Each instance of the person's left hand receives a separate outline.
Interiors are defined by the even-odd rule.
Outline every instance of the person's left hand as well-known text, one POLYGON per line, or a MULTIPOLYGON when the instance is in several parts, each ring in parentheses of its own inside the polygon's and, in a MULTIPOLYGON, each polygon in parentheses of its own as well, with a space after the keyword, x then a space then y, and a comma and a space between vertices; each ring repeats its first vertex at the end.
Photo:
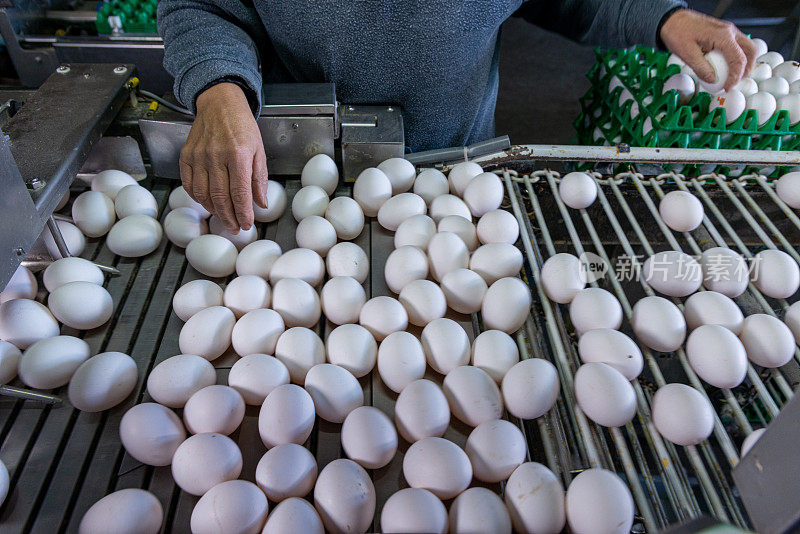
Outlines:
POLYGON ((715 80, 715 71, 709 62, 704 58, 704 53, 717 49, 726 59, 730 69, 724 87, 725 91, 731 89, 739 80, 750 72, 755 62, 756 47, 751 40, 732 24, 689 9, 681 9, 670 15, 661 27, 660 37, 668 49, 682 59, 697 75, 702 80, 712 84, 715 80))

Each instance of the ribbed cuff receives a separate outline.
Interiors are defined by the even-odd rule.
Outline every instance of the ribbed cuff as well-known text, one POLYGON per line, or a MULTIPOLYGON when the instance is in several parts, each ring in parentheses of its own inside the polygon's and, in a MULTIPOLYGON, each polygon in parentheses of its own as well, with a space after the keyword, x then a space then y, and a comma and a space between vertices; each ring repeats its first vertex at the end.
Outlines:
POLYGON ((656 48, 664 45, 660 43, 659 32, 665 18, 674 11, 686 7, 686 3, 681 0, 661 0, 646 2, 631 2, 626 18, 627 22, 625 26, 628 33, 626 37, 628 42, 640 44, 656 48))
POLYGON ((229 78, 241 86, 248 88, 245 92, 254 114, 257 118, 261 107, 261 87, 262 81, 259 72, 254 68, 226 58, 211 58, 199 62, 188 69, 175 81, 175 94, 179 101, 196 114, 196 100, 198 95, 219 80, 229 78))

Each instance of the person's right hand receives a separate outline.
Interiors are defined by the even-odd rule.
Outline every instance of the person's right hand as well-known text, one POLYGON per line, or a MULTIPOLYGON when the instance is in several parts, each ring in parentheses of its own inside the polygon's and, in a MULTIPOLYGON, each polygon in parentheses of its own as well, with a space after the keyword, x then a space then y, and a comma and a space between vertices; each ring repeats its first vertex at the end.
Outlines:
POLYGON ((265 209, 268 176, 264 148, 260 132, 244 93, 237 84, 223 82, 211 87, 199 95, 196 102, 196 117, 185 144, 180 153, 180 172, 183 185, 190 196, 210 212, 218 217, 230 233, 237 233, 241 229, 248 230, 254 223, 253 202, 265 209))

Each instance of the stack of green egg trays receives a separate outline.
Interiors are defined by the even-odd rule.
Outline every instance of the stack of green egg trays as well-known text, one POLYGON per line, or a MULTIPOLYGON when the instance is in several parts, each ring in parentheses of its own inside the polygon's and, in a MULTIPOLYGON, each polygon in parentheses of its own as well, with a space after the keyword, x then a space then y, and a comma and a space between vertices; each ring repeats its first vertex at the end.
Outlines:
MULTIPOLYGON (((631 146, 760 150, 797 150, 800 145, 800 122, 792 127, 787 111, 778 111, 764 124, 759 127, 755 110, 747 110, 734 122, 728 124, 722 107, 709 111, 711 95, 700 91, 687 103, 681 106, 677 90, 663 91, 664 82, 671 76, 680 72, 680 66, 667 64, 669 54, 646 47, 637 47, 631 50, 595 50, 597 61, 587 74, 592 86, 580 100, 582 110, 574 123, 578 144, 595 145, 627 143, 631 146), (626 87, 635 100, 628 99, 620 104, 620 96, 626 87), (615 75, 624 86, 610 83, 615 75)), ((789 169, 732 168, 721 166, 716 168, 690 166, 675 168, 686 173, 715 171, 736 175, 759 171, 778 176, 789 169)))
POLYGON ((110 0, 99 2, 96 19, 96 28, 99 34, 110 34, 114 32, 108 18, 116 16, 120 18, 122 29, 125 33, 148 33, 153 34, 157 33, 156 16, 157 0, 110 0))

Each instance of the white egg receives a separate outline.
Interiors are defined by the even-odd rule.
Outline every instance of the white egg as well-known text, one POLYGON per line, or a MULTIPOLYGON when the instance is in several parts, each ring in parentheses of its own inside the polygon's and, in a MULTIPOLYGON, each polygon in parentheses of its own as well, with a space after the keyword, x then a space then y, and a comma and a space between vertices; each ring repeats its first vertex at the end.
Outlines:
POLYGON ((468 365, 470 361, 470 341, 463 327, 451 319, 442 317, 431 321, 422 331, 421 340, 428 364, 436 371, 441 374, 446 375, 458 366, 468 365))
POLYGON ((377 351, 377 365, 379 374, 383 382, 388 388, 397 393, 401 393, 408 385, 424 376, 426 368, 426 359, 421 343, 414 335, 404 331, 399 331, 391 334, 382 341, 377 351))
MULTIPOLYGON (((321 282, 325 273, 325 262, 320 255, 312 250, 303 248, 295 248, 285 252, 278 258, 274 262, 270 271, 270 281, 274 287, 277 282, 284 278, 299 278, 314 287, 318 286, 321 282)), ((346 245, 358 246, 351 243, 342 243, 330 249, 329 254, 328 262, 334 261, 329 257, 337 246, 346 245)), ((340 274, 331 274, 331 276, 340 276, 340 274)), ((350 250, 349 246, 346 250, 350 250)))
POLYGON ((415 280, 424 279, 428 276, 428 270, 429 266, 428 257, 422 249, 409 245, 404 245, 391 252, 387 258, 384 268, 384 278, 389 289, 398 294, 409 283, 415 280))
POLYGON ((756 287, 767 296, 778 299, 793 296, 800 286, 800 268, 795 260, 785 252, 773 249, 767 249, 758 253, 753 257, 750 275, 751 280, 756 287))
POLYGON ((258 222, 272 222, 280 218, 285 211, 288 201, 284 186, 280 183, 274 180, 269 180, 267 184, 266 193, 267 208, 262 208, 253 202, 254 220, 258 222))
POLYGON ((519 352, 516 344, 512 338, 507 334, 498 330, 486 330, 477 336, 473 342, 471 354, 471 364, 483 370, 488 374, 499 384, 511 368, 519 362, 519 352))
POLYGON ((318 186, 314 185, 310 185, 301 188, 294 196, 291 207, 292 213, 296 221, 300 221, 305 218, 312 215, 324 216, 329 203, 329 198, 325 190, 318 186))
POLYGON ((465 202, 469 208, 471 213, 474 217, 480 217, 489 212, 499 208, 504 197, 505 189, 500 179, 495 173, 480 173, 470 181, 464 190, 462 195, 465 202))
POLYGON ((775 191, 780 199, 793 209, 800 209, 800 172, 794 171, 796 172, 789 172, 778 179, 775 183, 775 191))
MULTIPOLYGON (((63 238, 68 250, 72 256, 80 256, 84 249, 86 244, 85 237, 78 227, 66 221, 57 220, 56 223, 63 238)), ((62 256, 53 238, 49 228, 45 227, 40 238, 43 242, 48 252, 53 259, 60 259, 62 256)))
POLYGON ((290 443, 303 444, 311 434, 315 419, 315 410, 314 403, 310 395, 301 387, 294 384, 286 384, 274 388, 266 398, 259 412, 259 433, 262 441, 268 449, 278 445, 290 443))
POLYGON ((780 53, 773 51, 769 51, 758 57, 757 58, 757 62, 762 62, 768 64, 772 69, 784 62, 784 58, 780 53))
POLYGON ((641 352, 635 342, 625 334, 616 330, 605 328, 588 331, 579 339, 578 352, 583 363, 599 362, 604 363, 614 368, 629 380, 635 379, 641 372, 643 368, 643 358, 641 352))
POLYGON ((597 196, 597 186, 595 180, 589 175, 583 172, 570 172, 561 179, 558 189, 560 197, 566 205, 574 209, 583 209, 588 207, 593 203, 597 196))
POLYGON ((331 200, 325 212, 325 217, 333 226, 339 239, 346 240, 350 240, 354 239, 360 235, 363 229, 365 220, 363 211, 357 202, 350 197, 342 196, 331 200))
POLYGON ((312 157, 307 161, 302 170, 300 180, 303 187, 313 185, 321 187, 329 196, 333 194, 338 184, 339 178, 339 173, 335 161, 327 154, 321 153, 312 157))
POLYGON ((120 352, 105 352, 96 355, 82 363, 71 377, 68 390, 69 399, 74 408, 87 412, 98 412, 110 409, 125 400, 133 391, 138 379, 138 371, 136 363, 130 356, 120 352))
POLYGON ((481 308, 484 297, 488 288, 487 284, 479 274, 469 269, 456 269, 447 273, 441 280, 441 289, 448 305, 456 312, 467 314, 477 313, 481 308))
POLYGON ((289 372, 292 383, 304 384, 308 371, 314 366, 325 362, 325 350, 323 342, 315 332, 307 328, 299 327, 294 327, 283 332, 278 339, 275 349, 275 357, 285 365, 289 372))
POLYGON ((796 80, 790 84, 790 94, 800 92, 800 80, 796 80))
POLYGON ((772 77, 758 82, 759 91, 772 94, 776 99, 788 95, 790 90, 789 83, 787 80, 781 77, 772 77))
POLYGON ((611 534, 627 534, 631 529, 634 518, 634 503, 629 489, 616 473, 601 468, 591 468, 580 473, 573 479, 566 492, 565 510, 570 529, 574 534, 593 534, 600 532, 611 534))
POLYGON ((707 439, 713 430, 714 422, 714 412, 709 400, 695 389, 685 384, 671 383, 660 387, 653 397, 651 409, 653 423, 660 434, 666 439, 678 445, 695 445, 707 439))
POLYGON ((700 85, 702 89, 712 94, 712 95, 722 90, 729 73, 728 63, 723 54, 717 50, 712 50, 705 55, 706 61, 710 64, 714 71, 715 75, 714 81, 709 83, 702 80, 700 80, 700 85))
POLYGON ((413 532, 422 532, 436 534, 445 534, 448 530, 448 518, 447 511, 443 504, 434 494, 427 490, 419 488, 404 488, 391 495, 384 504, 380 518, 381 531, 386 534, 397 534, 413 532))
POLYGON ((316 252, 323 257, 327 254, 331 247, 335 245, 337 241, 337 234, 333 225, 326 219, 320 216, 312 215, 301 220, 296 229, 296 242, 298 247, 310 249, 316 252))
POLYGON ((451 232, 438 232, 431 239, 428 246, 428 257, 431 275, 436 281, 440 281, 450 271, 461 268, 467 268, 469 265, 469 252, 465 243, 455 234, 451 232))
POLYGON ((383 203, 389 199, 392 195, 392 183, 384 172, 376 168, 367 168, 359 174, 354 183, 353 188, 353 197, 360 206, 367 217, 375 217, 383 203))
POLYGON ((708 290, 717 292, 731 298, 739 297, 747 288, 749 280, 749 268, 741 254, 724 247, 714 247, 704 251, 700 259, 704 277, 703 284, 708 290))
POLYGON ((765 41, 759 38, 750 38, 751 42, 755 49, 755 54, 756 58, 760 57, 768 52, 768 47, 765 41))
POLYGON ((430 205, 434 198, 448 193, 449 188, 447 179, 443 173, 437 169, 429 168, 421 171, 417 176, 414 182, 413 192, 423 198, 427 205, 430 205))
POLYGON ((60 286, 51 292, 48 298, 48 306, 54 317, 67 326, 80 330, 87 330, 99 327, 107 322, 112 316, 114 305, 112 298, 105 288, 92 282, 80 281, 75 281, 60 286))
POLYGON ((743 93, 746 98, 753 94, 758 92, 758 84, 753 78, 749 77, 743 77, 733 88, 743 93))
POLYGON ((574 381, 575 395, 579 406, 588 417, 597 424, 608 427, 620 427, 631 421, 636 412, 636 397, 633 387, 625 376, 613 367, 604 363, 596 362, 582 364, 575 374, 574 381))
POLYGON ((686 336, 686 324, 683 314, 673 303, 661 297, 653 296, 641 298, 633 307, 630 322, 633 330, 640 342, 654 350, 662 352, 671 352, 678 349, 682 344, 686 336))
POLYGON ((147 255, 156 250, 161 242, 163 235, 161 224, 156 220, 145 215, 136 214, 128 216, 114 224, 106 237, 106 244, 113 253, 125 257, 139 257, 147 255))
MULTIPOLYGON (((38 289, 38 284, 35 276, 28 268, 23 265, 18 265, 5 287, 0 293, 0 304, 7 301, 17 299, 35 299, 38 289)), ((58 267, 50 269, 62 259, 51 264, 45 269, 44 280, 45 286, 50 292, 60 284, 48 286, 47 282, 48 280, 47 271, 51 270, 50 280, 53 280, 53 271, 63 270, 65 266, 58 267)), ((75 259, 81 262, 85 262, 95 268, 99 272, 98 268, 86 260, 79 258, 68 258, 66 260, 75 259)), ((99 285, 102 285, 104 279, 101 272, 99 285)), ((94 276, 94 271, 89 273, 94 276)), ((79 268, 77 272, 83 272, 79 268)), ((92 276, 92 280, 96 279, 92 276)))
POLYGON ((223 385, 210 385, 196 392, 189 398, 184 407, 183 416, 187 431, 193 434, 208 433, 214 432, 224 435, 228 435, 235 431, 241 424, 245 411, 245 404, 243 398, 234 388, 223 385))
POLYGON ((366 301, 366 294, 362 285, 352 277, 341 276, 330 278, 324 285, 320 293, 321 308, 326 318, 336 325, 342 325, 350 323, 357 323, 361 309, 366 301))
POLYGON ((680 104, 684 105, 688 103, 694 95, 696 89, 694 80, 686 74, 682 73, 678 73, 673 75, 666 79, 663 86, 663 92, 665 93, 671 90, 676 90, 678 94, 680 104))
POLYGON ((430 240, 437 231, 436 223, 427 215, 422 214, 413 216, 407 219, 400 224, 395 232, 394 241, 394 245, 395 249, 408 245, 414 246, 426 252, 430 240))
POLYGON ((447 399, 439 386, 430 380, 418 379, 411 382, 400 392, 395 405, 395 422, 398 432, 407 442, 412 443, 426 438, 442 436, 449 426, 450 418, 450 410, 447 399))
POLYGON ((184 207, 174 209, 167 214, 164 220, 164 231, 168 239, 174 244, 180 247, 185 248, 194 239, 202 235, 207 234, 209 230, 207 221, 203 218, 201 213, 191 208, 184 207))
POLYGON ((477 224, 477 235, 481 243, 486 244, 500 242, 512 244, 516 242, 519 236, 519 226, 515 216, 503 209, 489 211, 481 217, 477 224))
POLYGON ((503 402, 500 391, 497 385, 487 373, 479 368, 467 365, 463 365, 455 368, 446 375, 443 384, 443 391, 450 407, 453 416, 468 425, 474 427, 486 421, 501 418, 503 409, 503 402))
POLYGON ((757 62, 751 71, 749 77, 756 82, 762 81, 771 78, 772 74, 772 69, 770 65, 766 63, 762 62, 757 62))
POLYGON ((326 340, 326 352, 328 362, 344 368, 358 378, 368 375, 376 364, 378 352, 378 346, 373 336, 362 326, 355 324, 345 324, 332 329, 326 340))
POLYGON ((510 476, 505 487, 505 503, 508 509, 514 529, 518 532, 528 532, 546 534, 558 534, 563 530, 566 519, 565 512, 565 494, 560 481, 553 472, 543 465, 535 462, 526 462, 519 466, 510 476))
POLYGON ((174 312, 183 321, 188 321, 193 315, 202 310, 214 306, 222 306, 224 293, 222 288, 215 283, 208 280, 199 279, 189 282, 180 287, 175 293, 172 303, 174 312))
POLYGON ((186 433, 179 417, 169 408, 153 402, 146 402, 132 407, 126 411, 121 420, 119 426, 120 439, 124 448, 133 458, 142 463, 154 466, 165 466, 170 464, 175 451, 186 438, 186 433))
POLYGON ((548 412, 558 397, 560 390, 559 378, 555 367, 548 361, 537 358, 531 358, 519 362, 509 369, 502 380, 502 393, 506 408, 513 416, 526 420, 535 419, 548 412))
POLYGON ((755 444, 760 438, 766 430, 766 428, 762 428, 755 430, 749 435, 745 438, 742 444, 740 456, 743 458, 752 448, 755 444))
POLYGON ((454 233, 460 237, 467 247, 468 251, 474 251, 478 246, 478 239, 475 225, 469 220, 456 215, 452 215, 442 218, 439 222, 437 229, 438 232, 450 232, 454 233))
POLYGON ((83 516, 78 528, 78 534, 102 534, 110 532, 128 532, 134 524, 137 534, 156 534, 161 531, 163 520, 163 508, 157 497, 145 490, 129 488, 120 490, 107 495, 92 505, 83 516))
POLYGON ((481 246, 474 251, 470 260, 469 268, 481 276, 489 286, 501 278, 516 276, 521 270, 523 262, 523 257, 521 251, 513 245, 503 242, 489 243, 481 246))
POLYGON ((193 200, 186 190, 182 186, 178 186, 169 194, 168 204, 171 210, 175 210, 179 208, 186 207, 190 208, 200 213, 202 218, 208 218, 211 214, 200 204, 193 200))
POLYGON ((203 357, 211 361, 222 355, 230 347, 232 331, 236 322, 235 314, 228 308, 221 306, 214 306, 204 309, 193 315, 182 327, 179 336, 179 344, 182 354, 195 354, 203 357))
POLYGON ((655 290, 663 294, 674 297, 686 297, 699 289, 702 283, 702 267, 693 257, 681 252, 671 250, 656 253, 646 259, 642 268, 642 273, 646 282, 655 290))
POLYGON ((795 338, 796 342, 800 339, 800 304, 796 302, 787 309, 784 317, 784 321, 791 331, 795 338))
POLYGON ((800 63, 793 61, 785 61, 773 67, 773 76, 784 78, 787 82, 791 83, 799 79, 800 79, 800 63))
POLYGON ((261 534, 283 534, 287 532, 301 532, 309 534, 324 534, 324 528, 321 519, 313 506, 307 500, 298 498, 290 498, 279 503, 272 511, 269 515, 263 530, 261 534))
POLYGON ((317 324, 321 315, 321 304, 317 292, 306 282, 297 278, 285 278, 278 281, 274 286, 272 304, 272 308, 280 314, 286 326, 291 327, 299 326, 310 328, 317 324))
POLYGON ((714 324, 722 326, 730 330, 733 334, 738 335, 741 330, 744 318, 742 312, 730 298, 720 293, 712 291, 702 291, 691 296, 684 302, 684 315, 689 329, 694 329, 702 325, 714 324))
POLYGON ((201 496, 219 484, 237 479, 241 473, 242 465, 242 454, 235 442, 228 437, 217 433, 202 433, 191 436, 176 449, 171 466, 173 479, 182 490, 192 495, 201 496))
POLYGON ((383 203, 378 211, 377 216, 378 222, 385 228, 391 231, 395 231, 402 222, 416 215, 426 214, 427 208, 425 202, 421 197, 413 193, 401 193, 388 199, 383 203))
POLYGON ((429 214, 437 224, 444 217, 452 215, 457 215, 465 218, 471 221, 471 211, 465 202, 460 198, 451 194, 446 194, 437 197, 430 203, 429 214))
POLYGON ((424 326, 436 319, 443 317, 447 310, 447 305, 444 294, 437 284, 428 280, 415 280, 406 284, 400 292, 398 299, 406 310, 408 317, 409 323, 418 326, 424 326))
POLYGON ((237 275, 241 276, 250 275, 257 275, 268 281, 272 267, 275 262, 282 254, 282 249, 278 244, 270 240, 257 240, 244 247, 239 253, 236 259, 235 268, 237 275))
POLYGON ((140 214, 155 218, 158 216, 158 205, 155 198, 151 192, 145 188, 138 185, 128 185, 119 190, 114 201, 115 210, 116 214, 119 219, 135 214, 140 214))
POLYGON ((481 166, 474 162, 465 161, 454 165, 448 174, 448 179, 450 191, 453 195, 461 196, 471 180, 483 172, 481 166))
POLYGON ((783 366, 791 360, 796 350, 795 340, 789 327, 775 317, 765 314, 754 314, 747 316, 744 320, 739 337, 745 349, 748 359, 758 365, 768 368, 775 368, 783 366))
POLYGON ((449 533, 454 534, 464 534, 474 532, 490 532, 500 534, 511 534, 511 522, 507 508, 497 494, 487 488, 479 487, 473 487, 466 490, 457 497, 451 505, 449 515, 449 533))
POLYGON ((216 278, 226 277, 234 273, 238 254, 236 247, 228 240, 223 237, 212 234, 206 234, 193 239, 186 247, 185 254, 189 264, 202 274, 216 278))
POLYGON ((516 277, 506 277, 498 280, 489 287, 484 297, 481 309, 482 317, 486 328, 501 330, 510 334, 520 329, 529 315, 531 303, 530 291, 526 284, 516 277))
POLYGON ((238 233, 234 234, 227 231, 222 222, 216 215, 212 215, 208 222, 211 233, 222 237, 232 242, 239 252, 245 247, 258 239, 258 230, 256 226, 252 226, 247 230, 238 229, 238 233))
POLYGON ((398 440, 397 433, 391 420, 380 410, 372 406, 361 406, 350 412, 344 420, 341 430, 342 447, 347 457, 356 462, 366 469, 379 469, 387 465, 394 457, 397 450, 398 440))
POLYGON ((687 65, 683 64, 680 69, 680 73, 685 74, 690 77, 694 81, 696 86, 699 86, 700 81, 693 69, 687 65))
POLYGON ((116 197, 119 190, 128 185, 135 185, 138 183, 129 174, 119 170, 105 170, 94 176, 91 183, 91 190, 101 192, 107 195, 113 201, 116 197))
POLYGON ((313 399, 317 415, 323 419, 335 423, 342 423, 350 412, 356 408, 363 405, 364 397, 362 389, 356 378, 344 368, 333 364, 323 363, 314 366, 308 372, 305 379, 304 386, 313 399))
POLYGON ((70 380, 74 373, 90 356, 90 350, 88 345, 84 340, 70 336, 56 336, 37 341, 26 348, 20 360, 18 370, 20 380, 28 387, 36 389, 52 389, 66 385, 70 380))
POLYGON ((565 304, 570 302, 580 290, 584 289, 586 282, 586 277, 581 262, 576 256, 566 253, 557 253, 546 260, 541 269, 541 279, 546 295, 555 302, 565 304))
POLYGON ((78 196, 73 203, 71 209, 73 221, 83 233, 89 237, 99 237, 105 235, 115 223, 116 219, 113 200, 103 193, 96 191, 86 191, 78 196))
POLYGON ((735 334, 725 327, 713 324, 706 324, 698 327, 689 336, 686 343, 686 352, 689 363, 698 376, 711 385, 721 388, 733 388, 739 385, 745 378, 747 371, 747 358, 744 347, 735 334))
POLYGON ((18 348, 9 342, 0 340, 0 385, 7 383, 17 376, 19 364, 22 354, 18 348))
POLYGON ((689 232, 694 230, 701 225, 704 217, 703 206, 699 199, 689 192, 676 190, 668 193, 662 198, 659 204, 659 214, 666 225, 673 230, 679 232, 689 232))
POLYGON ((239 392, 246 404, 260 406, 268 394, 278 386, 289 383, 289 374, 287 369, 276 357, 258 353, 252 353, 236 361, 231 368, 228 377, 228 385, 239 392))
POLYGON ((235 278, 229 282, 224 291, 223 296, 223 304, 231 310, 237 319, 241 317, 248 312, 257 309, 269 307, 271 300, 271 290, 267 282, 261 277, 254 275, 243 275, 235 278))
POLYGON ((291 497, 303 498, 312 491, 317 475, 317 464, 313 455, 304 447, 295 443, 285 443, 271 448, 262 456, 256 468, 255 477, 256 482, 269 499, 275 502, 280 502, 291 497))
POLYGON ((336 459, 323 468, 318 477, 314 492, 314 503, 327 531, 334 532, 347 532, 362 533, 367 531, 372 524, 376 503, 375 489, 368 473, 356 463, 347 459, 336 459))
POLYGON ((399 301, 387 296, 377 296, 367 301, 362 308, 359 317, 359 323, 368 330, 374 336, 377 341, 381 341, 393 332, 405 330, 408 325, 408 316, 405 309, 399 301))
POLYGON ((331 248, 325 260, 325 264, 329 277, 348 276, 354 278, 360 283, 364 283, 369 273, 369 260, 363 249, 358 245, 348 242, 341 242, 331 248))
POLYGON ((28 299, 13 299, 0 304, 0 338, 13 344, 20 349, 24 350, 37 341, 59 335, 59 328, 58 323, 48 308, 38 302, 28 299))
POLYGON ((474 476, 478 480, 489 483, 505 481, 519 465, 525 461, 527 453, 527 445, 524 437, 518 426, 504 420, 494 420, 482 423, 473 429, 469 435, 465 447, 465 451, 471 462, 474 476))
POLYGON ((760 91, 749 96, 746 101, 747 109, 752 109, 756 111, 757 123, 759 127, 764 124, 770 119, 777 109, 777 102, 775 98, 771 93, 760 91))
POLYGON ((472 467, 468 457, 464 451, 454 443, 439 437, 427 437, 413 443, 408 449, 403 459, 403 474, 410 487, 426 489, 430 491, 439 498, 446 500, 457 496, 467 488, 472 478, 472 467))
POLYGON ((605 289, 591 287, 583 289, 576 293, 569 306, 570 319, 579 336, 591 330, 602 328, 618 329, 622 322, 622 308, 616 297, 605 289))
POLYGON ((167 359, 155 366, 150 373, 147 380, 147 392, 158 403, 173 408, 182 408, 191 396, 197 391, 216 382, 216 375, 213 365, 203 358, 199 356, 188 354, 181 354, 167 359))
POLYGON ((384 161, 377 166, 387 177, 391 183, 392 187, 392 195, 398 195, 410 190, 415 181, 416 175, 416 170, 413 164, 404 158, 391 158, 384 161))
POLYGON ((195 505, 191 514, 190 525, 191 531, 196 534, 223 534, 227 533, 248 534, 259 534, 267 518, 268 508, 267 496, 252 482, 241 480, 228 480, 212 487, 204 494, 195 505))

